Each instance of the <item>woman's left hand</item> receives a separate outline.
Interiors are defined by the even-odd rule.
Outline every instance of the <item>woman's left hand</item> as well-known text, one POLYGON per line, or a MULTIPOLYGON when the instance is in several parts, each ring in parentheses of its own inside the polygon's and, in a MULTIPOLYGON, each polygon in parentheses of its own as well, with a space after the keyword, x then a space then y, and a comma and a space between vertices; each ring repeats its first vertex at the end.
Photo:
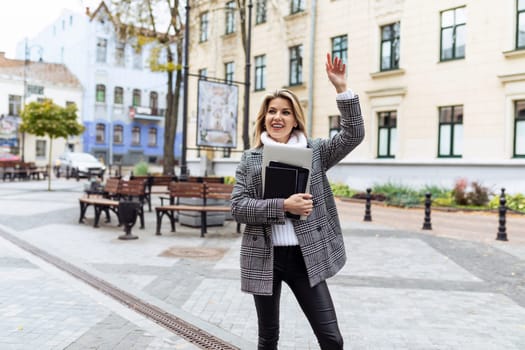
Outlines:
POLYGON ((330 81, 336 89, 337 93, 341 93, 347 91, 346 78, 346 66, 340 58, 336 57, 332 60, 330 53, 327 53, 326 69, 327 75, 330 81))

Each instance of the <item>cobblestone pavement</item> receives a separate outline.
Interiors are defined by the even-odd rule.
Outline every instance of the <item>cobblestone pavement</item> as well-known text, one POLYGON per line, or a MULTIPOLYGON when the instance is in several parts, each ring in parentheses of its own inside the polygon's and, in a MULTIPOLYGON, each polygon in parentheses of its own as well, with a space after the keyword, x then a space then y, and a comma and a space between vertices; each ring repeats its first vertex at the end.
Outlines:
MULTIPOLYGON (((146 229, 132 229, 141 238, 133 241, 118 240, 123 231, 113 223, 102 223, 100 228, 91 227, 93 213, 89 209, 87 224, 78 224, 79 207, 78 200, 85 183, 61 179, 53 181, 51 193, 47 191, 47 182, 37 181, 0 183, 0 312, 0 349, 195 349, 194 345, 86 284, 8 241, 5 237, 13 236, 68 262, 243 349, 255 349, 256 317, 252 297, 240 292, 238 261, 240 238, 235 232, 236 224, 228 220, 224 226, 210 228, 206 238, 199 238, 199 230, 177 225, 177 233, 169 232, 168 222, 164 223, 162 236, 155 236, 155 213, 146 212, 146 229)), ((363 222, 364 205, 354 203, 338 202, 348 254, 348 263, 329 283, 347 349, 525 349, 525 217, 508 217, 508 242, 495 241, 498 215, 433 212, 433 231, 422 231, 423 211, 372 207, 373 222, 363 222)), ((313 333, 289 290, 283 287, 280 349, 318 349, 313 333)))

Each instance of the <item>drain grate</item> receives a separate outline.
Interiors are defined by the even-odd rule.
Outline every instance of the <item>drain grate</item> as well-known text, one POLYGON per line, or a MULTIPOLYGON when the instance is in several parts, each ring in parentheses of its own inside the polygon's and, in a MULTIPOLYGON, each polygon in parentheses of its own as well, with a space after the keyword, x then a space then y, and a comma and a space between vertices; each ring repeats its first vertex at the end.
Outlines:
POLYGON ((38 248, 33 245, 14 236, 0 230, 0 236, 27 251, 37 256, 74 276, 115 299, 132 309, 140 313, 173 332, 191 343, 204 349, 230 350, 239 350, 239 348, 187 322, 180 318, 138 298, 127 292, 118 288, 107 282, 65 261, 38 248))

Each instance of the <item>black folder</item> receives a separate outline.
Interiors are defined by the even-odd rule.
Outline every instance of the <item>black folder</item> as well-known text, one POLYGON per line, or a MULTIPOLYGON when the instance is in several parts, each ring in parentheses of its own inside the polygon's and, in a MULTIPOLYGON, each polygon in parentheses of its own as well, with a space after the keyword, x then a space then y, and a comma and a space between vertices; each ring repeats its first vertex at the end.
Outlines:
POLYGON ((266 169, 265 184, 264 188, 265 188, 263 199, 278 198, 287 198, 296 192, 297 180, 298 174, 297 169, 287 168, 283 167, 267 166, 266 169))
MULTIPOLYGON (((309 171, 308 169, 302 167, 290 165, 285 163, 270 161, 268 166, 266 167, 265 184, 265 190, 263 196, 264 199, 273 198, 287 198, 292 194, 305 192, 308 179, 309 171)), ((287 217, 295 219, 300 219, 300 215, 297 215, 286 212, 287 217)))

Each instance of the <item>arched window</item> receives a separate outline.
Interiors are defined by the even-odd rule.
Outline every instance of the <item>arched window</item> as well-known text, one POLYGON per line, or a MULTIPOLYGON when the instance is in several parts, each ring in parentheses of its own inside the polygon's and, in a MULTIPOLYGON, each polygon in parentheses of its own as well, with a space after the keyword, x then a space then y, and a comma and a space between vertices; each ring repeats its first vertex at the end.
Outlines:
POLYGON ((136 145, 134 146, 140 145, 140 127, 136 126, 132 128, 132 145, 136 145))
POLYGON ((123 142, 123 126, 121 125, 114 125, 113 132, 113 143, 116 144, 122 144, 123 142))
POLYGON ((139 89, 134 89, 133 91, 133 95, 132 102, 133 106, 141 106, 141 90, 139 89))
POLYGON ((96 143, 105 143, 105 124, 101 123, 97 123, 96 126, 96 143))
POLYGON ((116 86, 114 90, 114 104, 123 104, 123 89, 124 88, 116 86))
POLYGON ((105 103, 106 101, 106 88, 104 84, 97 84, 96 87, 96 102, 105 103))
POLYGON ((148 133, 148 146, 152 147, 157 146, 157 129, 152 127, 153 128, 149 128, 148 133))

